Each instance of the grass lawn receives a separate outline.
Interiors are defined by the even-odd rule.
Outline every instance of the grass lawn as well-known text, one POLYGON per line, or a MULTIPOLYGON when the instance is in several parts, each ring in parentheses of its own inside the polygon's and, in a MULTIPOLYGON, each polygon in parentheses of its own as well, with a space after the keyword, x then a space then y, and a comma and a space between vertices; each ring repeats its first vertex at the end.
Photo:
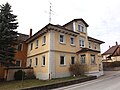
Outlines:
POLYGON ((21 88, 29 87, 34 86, 39 86, 51 84, 56 83, 67 81, 72 80, 78 79, 79 78, 83 78, 87 76, 83 76, 81 77, 68 77, 55 79, 49 80, 38 80, 34 79, 30 80, 16 81, 0 82, 0 90, 17 90, 21 88))

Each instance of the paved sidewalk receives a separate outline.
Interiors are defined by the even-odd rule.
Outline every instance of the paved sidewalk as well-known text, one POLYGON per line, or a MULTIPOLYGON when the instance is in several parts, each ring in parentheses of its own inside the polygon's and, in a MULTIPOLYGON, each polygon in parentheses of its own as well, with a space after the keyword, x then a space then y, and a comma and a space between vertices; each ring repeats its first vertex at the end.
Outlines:
POLYGON ((97 78, 99 79, 100 77, 100 79, 105 78, 112 77, 110 76, 120 75, 120 71, 104 71, 104 75, 97 78))

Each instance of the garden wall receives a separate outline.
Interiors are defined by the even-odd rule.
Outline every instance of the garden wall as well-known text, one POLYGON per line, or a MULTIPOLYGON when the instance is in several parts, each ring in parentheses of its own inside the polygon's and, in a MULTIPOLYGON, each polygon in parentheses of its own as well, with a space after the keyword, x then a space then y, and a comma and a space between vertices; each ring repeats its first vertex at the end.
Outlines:
POLYGON ((33 68, 21 68, 17 67, 19 68, 6 68, 5 70, 5 74, 4 79, 5 77, 6 81, 14 80, 14 73, 19 70, 21 70, 25 72, 29 71, 33 71, 33 68))

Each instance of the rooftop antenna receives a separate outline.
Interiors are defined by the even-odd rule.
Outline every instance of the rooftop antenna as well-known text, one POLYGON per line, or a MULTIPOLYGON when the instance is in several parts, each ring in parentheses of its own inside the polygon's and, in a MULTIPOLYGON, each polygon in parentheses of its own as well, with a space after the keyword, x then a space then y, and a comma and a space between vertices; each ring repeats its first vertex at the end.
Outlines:
POLYGON ((49 16, 49 23, 51 23, 51 11, 52 13, 51 4, 52 6, 51 2, 49 2, 50 4, 49 16))

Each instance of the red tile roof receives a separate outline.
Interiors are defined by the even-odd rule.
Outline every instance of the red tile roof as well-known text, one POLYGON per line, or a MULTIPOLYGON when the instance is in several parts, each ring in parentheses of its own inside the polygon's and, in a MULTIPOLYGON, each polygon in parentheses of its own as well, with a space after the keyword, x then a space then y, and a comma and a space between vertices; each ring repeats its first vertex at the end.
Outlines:
POLYGON ((104 55, 111 54, 112 55, 117 49, 120 45, 115 45, 117 46, 113 46, 106 51, 101 55, 104 55))

